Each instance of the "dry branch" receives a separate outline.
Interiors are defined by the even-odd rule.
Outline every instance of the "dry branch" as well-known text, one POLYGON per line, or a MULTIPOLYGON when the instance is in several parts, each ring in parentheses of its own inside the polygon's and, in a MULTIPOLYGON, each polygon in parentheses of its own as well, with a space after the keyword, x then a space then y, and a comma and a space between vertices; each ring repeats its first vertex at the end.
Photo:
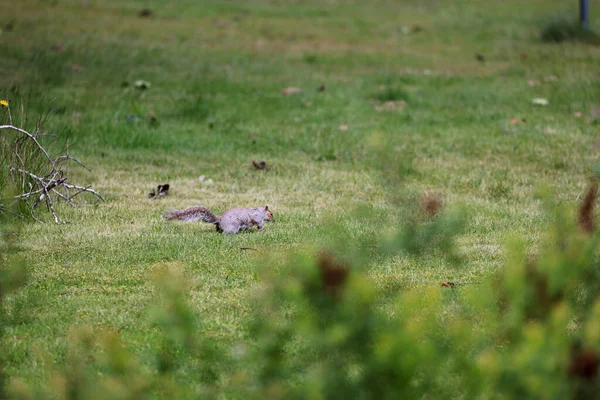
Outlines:
MULTIPOLYGON (((16 132, 34 144, 36 149, 42 153, 47 161, 43 174, 28 169, 21 154, 19 154, 20 147, 16 146, 11 150, 18 161, 19 166, 11 165, 8 173, 20 173, 20 183, 21 193, 12 197, 16 201, 23 201, 28 205, 31 216, 35 219, 34 211, 40 204, 44 203, 53 216, 54 220, 57 224, 61 221, 56 212, 54 205, 56 199, 61 199, 71 206, 75 205, 73 198, 82 193, 89 193, 96 196, 98 200, 105 200, 100 194, 90 187, 86 187, 69 183, 67 175, 69 160, 90 171, 85 165, 75 158, 68 154, 68 144, 64 154, 54 157, 50 156, 49 152, 41 145, 38 139, 41 126, 37 123, 35 135, 24 129, 13 125, 10 106, 6 104, 10 125, 0 125, 0 131, 9 131, 16 132), (72 194, 69 189, 73 190, 72 194)), ((0 205, 0 213, 5 212, 7 207, 0 205)))

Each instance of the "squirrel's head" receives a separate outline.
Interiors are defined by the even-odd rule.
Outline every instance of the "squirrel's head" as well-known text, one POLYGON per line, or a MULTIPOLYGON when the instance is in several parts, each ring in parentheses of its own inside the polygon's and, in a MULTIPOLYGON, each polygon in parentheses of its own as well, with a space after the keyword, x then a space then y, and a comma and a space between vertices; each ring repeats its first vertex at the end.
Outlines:
POLYGON ((265 206, 264 210, 267 216, 266 220, 273 221, 274 219, 272 212, 268 209, 268 205, 266 206, 265 206))

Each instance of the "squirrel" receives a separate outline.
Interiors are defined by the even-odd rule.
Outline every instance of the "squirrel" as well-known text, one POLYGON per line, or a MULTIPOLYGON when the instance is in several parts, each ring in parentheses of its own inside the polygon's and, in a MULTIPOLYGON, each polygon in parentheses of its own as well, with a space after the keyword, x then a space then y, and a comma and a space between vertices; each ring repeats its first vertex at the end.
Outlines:
POLYGON ((196 206, 181 210, 176 210, 169 212, 165 215, 165 220, 173 220, 192 221, 201 220, 208 223, 215 224, 218 233, 234 234, 257 225, 259 231, 263 231, 263 221, 274 221, 273 213, 266 206, 263 208, 234 208, 227 211, 218 217, 206 207, 200 206, 196 206))

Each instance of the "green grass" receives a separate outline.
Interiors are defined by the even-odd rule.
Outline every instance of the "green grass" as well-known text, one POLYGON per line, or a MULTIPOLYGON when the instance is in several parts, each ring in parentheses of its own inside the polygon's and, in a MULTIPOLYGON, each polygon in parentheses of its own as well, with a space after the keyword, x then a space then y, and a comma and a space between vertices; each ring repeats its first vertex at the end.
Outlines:
MULTIPOLYGON (((189 283, 189 301, 202 317, 207 335, 231 343, 247 339, 244 323, 250 307, 249 297, 256 284, 256 265, 279 269, 286 254, 299 251, 308 243, 336 247, 331 225, 338 226, 351 243, 371 244, 398 227, 412 213, 410 203, 425 193, 438 193, 448 208, 466 208, 469 223, 458 241, 466 259, 459 270, 434 255, 420 259, 374 255, 368 266, 372 282, 384 292, 437 284, 440 280, 477 281, 500 267, 506 238, 515 231, 535 243, 546 221, 535 191, 547 184, 558 201, 575 203, 583 192, 588 171, 598 157, 594 146, 599 126, 589 110, 598 106, 600 87, 598 48, 578 43, 544 44, 538 38, 545 21, 560 13, 576 14, 576 1, 568 6, 549 1, 395 1, 327 3, 285 1, 281 2, 159 1, 0 0, 0 27, 14 20, 14 30, 0 34, 0 90, 32 96, 37 111, 52 107, 47 129, 58 132, 68 125, 70 150, 94 172, 72 168, 73 180, 90 184, 108 199, 104 204, 73 209, 61 204, 58 211, 71 224, 36 223, 24 225, 19 236, 32 274, 24 291, 8 300, 17 324, 9 329, 9 377, 42 386, 50 372, 49 363, 63 363, 71 325, 85 325, 120 332, 126 346, 144 362, 161 340, 147 310, 156 302, 152 277, 163 269, 182 268, 189 283), (276 220, 262 233, 249 232, 232 237, 217 235, 211 225, 162 222, 163 211, 200 204, 220 213, 231 207, 270 205, 276 220), (168 198, 151 201, 146 195, 162 182, 172 185, 168 198), (397 100, 407 101, 406 109, 378 112, 376 103, 397 100), (299 95, 283 96, 279 91, 289 85, 304 89, 299 95), (253 170, 250 159, 267 160, 269 170, 253 170), (530 101, 538 96, 549 99, 548 107, 535 107, 530 101), (153 85, 144 92, 132 87, 139 78, 153 85), (153 10, 151 19, 136 16, 144 6, 153 10), (354 212, 365 205, 370 210, 365 216, 354 212), (199 180, 201 174, 213 180, 212 185, 199 180)), ((593 8, 592 22, 600 20, 597 8, 593 8)))

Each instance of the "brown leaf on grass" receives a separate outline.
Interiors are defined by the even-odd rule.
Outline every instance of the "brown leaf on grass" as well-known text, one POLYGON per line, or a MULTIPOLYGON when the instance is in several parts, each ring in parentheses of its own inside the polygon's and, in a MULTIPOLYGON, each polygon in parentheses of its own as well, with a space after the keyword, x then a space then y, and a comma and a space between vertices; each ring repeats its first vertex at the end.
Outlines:
POLYGON ((590 184, 588 188, 587 192, 579 208, 578 213, 578 223, 580 227, 584 232, 591 233, 595 230, 595 225, 594 212, 598 187, 598 182, 595 178, 590 184))
POLYGON ((83 67, 77 64, 71 64, 70 66, 70 70, 74 72, 81 72, 85 69, 83 67))
POLYGON ((6 32, 12 32, 14 28, 15 21, 13 20, 5 24, 5 25, 1 30, 1 31, 6 32))
POLYGON ((150 9, 142 9, 138 14, 138 16, 142 18, 146 18, 151 17, 153 13, 152 12, 150 9))
POLYGON ((149 198, 154 199, 168 195, 170 185, 169 184, 165 184, 163 185, 159 185, 157 186, 157 190, 150 193, 149 194, 149 198))
POLYGON ((402 109, 406 108, 407 104, 406 102, 402 100, 397 100, 399 101, 387 101, 382 104, 376 104, 375 106, 375 110, 379 112, 386 111, 402 110, 402 109))
POLYGON ((281 90, 281 94, 288 96, 289 95, 296 94, 302 92, 302 89, 295 87, 288 87, 281 90))
POLYGON ((421 209, 426 215, 433 216, 437 215, 443 207, 443 203, 441 197, 436 194, 427 194, 422 198, 421 203, 421 209))
POLYGON ((319 269, 324 290, 329 294, 334 296, 338 296, 348 276, 349 268, 346 264, 340 261, 327 251, 323 251, 318 255, 317 266, 319 269))
POLYGON ((509 120, 509 122, 511 125, 515 125, 521 123, 527 123, 527 120, 524 118, 519 119, 517 118, 513 118, 509 120))
POLYGON ((591 381, 595 379, 600 371, 600 355, 593 350, 587 349, 589 350, 578 351, 573 354, 567 371, 569 376, 591 381))
POLYGON ((251 160, 253 165, 255 169, 261 170, 266 168, 267 165, 265 161, 260 161, 258 162, 254 160, 251 160))
POLYGON ((456 283, 454 283, 446 280, 441 283, 442 288, 443 287, 447 287, 454 288, 455 284, 456 283))

